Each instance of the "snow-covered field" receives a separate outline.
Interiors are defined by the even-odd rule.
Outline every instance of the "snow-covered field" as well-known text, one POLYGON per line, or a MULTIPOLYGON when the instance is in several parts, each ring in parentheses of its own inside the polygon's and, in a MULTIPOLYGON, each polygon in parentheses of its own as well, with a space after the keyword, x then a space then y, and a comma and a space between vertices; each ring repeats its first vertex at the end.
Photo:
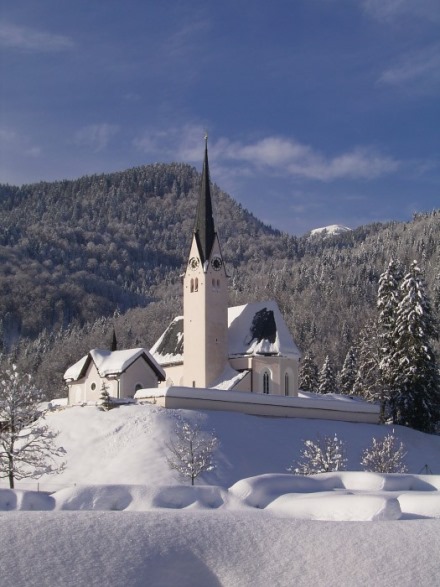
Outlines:
POLYGON ((17 483, 18 490, 0 489, 0 583, 3 587, 75 585, 141 586, 211 586, 322 585, 429 586, 438 584, 440 566, 440 438, 397 426, 394 434, 406 445, 409 474, 387 475, 360 472, 360 456, 373 437, 382 438, 390 431, 390 427, 314 420, 264 418, 223 412, 197 412, 165 410, 154 406, 124 406, 106 413, 92 407, 64 409, 46 416, 51 426, 61 431, 57 442, 66 449, 66 468, 55 477, 40 479, 38 492, 36 483, 17 483), (167 447, 177 421, 182 417, 216 433, 220 443, 216 460, 219 467, 189 487, 166 464, 167 447), (298 456, 303 440, 334 434, 346 441, 349 472, 330 473, 307 477, 288 475, 285 470, 298 456), (428 469, 433 475, 419 475, 428 469))

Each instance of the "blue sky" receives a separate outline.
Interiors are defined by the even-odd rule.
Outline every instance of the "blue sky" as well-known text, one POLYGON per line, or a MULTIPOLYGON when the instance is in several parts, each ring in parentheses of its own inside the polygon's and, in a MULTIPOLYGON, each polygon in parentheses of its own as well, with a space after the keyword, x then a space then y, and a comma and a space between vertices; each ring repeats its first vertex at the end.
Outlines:
POLYGON ((211 179, 265 222, 296 235, 312 228, 337 223, 353 227, 374 221, 409 219, 413 212, 440 207, 440 3, 436 0, 215 0, 37 0, 0 1, 0 62, 2 81, 0 89, 0 182, 14 184, 79 177, 86 174, 109 172, 153 162, 183 161, 201 168, 205 128, 209 130, 211 179))

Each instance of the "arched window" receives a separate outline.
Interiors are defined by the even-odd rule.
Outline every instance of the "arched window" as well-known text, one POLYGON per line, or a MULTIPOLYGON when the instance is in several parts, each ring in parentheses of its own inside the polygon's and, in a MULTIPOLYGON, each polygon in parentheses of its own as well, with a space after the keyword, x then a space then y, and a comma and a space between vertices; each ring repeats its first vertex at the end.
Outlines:
POLYGON ((135 387, 135 392, 136 392, 144 387, 139 383, 137 383, 135 387))
POLYGON ((193 293, 194 291, 194 280, 195 279, 191 278, 190 283, 190 292, 193 293))
POLYGON ((194 289, 195 292, 198 292, 198 278, 195 278, 194 289))
POLYGON ((288 372, 285 373, 284 382, 284 390, 285 396, 289 396, 289 376, 288 372))
POLYGON ((270 386, 270 373, 267 371, 265 371, 263 375, 263 393, 265 394, 269 394, 270 386))

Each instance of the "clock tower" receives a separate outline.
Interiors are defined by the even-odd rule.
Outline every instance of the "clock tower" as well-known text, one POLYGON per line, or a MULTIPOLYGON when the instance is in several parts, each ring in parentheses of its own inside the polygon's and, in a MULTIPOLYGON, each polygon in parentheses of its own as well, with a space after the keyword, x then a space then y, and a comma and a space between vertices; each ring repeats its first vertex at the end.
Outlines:
POLYGON ((184 361, 183 386, 207 388, 214 384, 224 371, 228 360, 227 289, 227 278, 219 241, 214 221, 210 185, 208 161, 207 136, 205 136, 205 151, 201 185, 191 246, 183 281, 184 295, 184 361))

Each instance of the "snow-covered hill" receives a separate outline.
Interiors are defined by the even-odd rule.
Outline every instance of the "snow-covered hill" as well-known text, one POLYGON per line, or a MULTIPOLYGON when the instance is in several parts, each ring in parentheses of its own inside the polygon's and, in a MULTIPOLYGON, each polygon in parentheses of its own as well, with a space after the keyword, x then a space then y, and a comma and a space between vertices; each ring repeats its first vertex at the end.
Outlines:
MULTIPOLYGON (((360 471, 361 452, 370 445, 373 436, 383 438, 390 430, 390 426, 383 426, 331 421, 260 417, 230 412, 170 410, 148 405, 128 405, 106 412, 94 407, 74 407, 47 414, 47 422, 60 433, 57 441, 66 451, 66 466, 63 472, 55 476, 44 476, 39 483, 40 489, 56 490, 68 486, 86 484, 132 484, 165 485, 182 483, 176 472, 169 469, 166 461, 167 447, 178 420, 182 418, 199 423, 201 428, 214 431, 220 442, 216 470, 204 476, 200 482, 226 488, 243 478, 269 473, 284 473, 298 456, 303 440, 337 434, 346 444, 349 470, 360 471)), ((406 462, 409 472, 417 474, 429 470, 435 474, 440 474, 440 436, 428 435, 408 428, 395 426, 395 434, 405 445, 407 452, 406 462)), ((37 483, 19 482, 17 486, 29 489, 37 489, 37 483)))
POLYGON ((18 490, 0 489, 0 551, 2 587, 65 586, 189 587, 246 586, 354 587, 373 584, 377 587, 430 587, 437 583, 440 570, 440 438, 397 426, 394 433, 407 446, 406 462, 411 473, 429 469, 436 475, 385 475, 357 472, 331 473, 307 477, 286 474, 285 469, 297 458, 303 439, 336 434, 346 442, 350 470, 359 471, 360 454, 373 437, 380 438, 390 431, 390 427, 329 421, 267 418, 222 412, 165 410, 155 406, 128 405, 105 413, 94 407, 75 407, 47 414, 49 426, 60 431, 58 443, 66 449, 66 468, 60 475, 40 480, 40 489, 53 489, 53 495, 26 490, 32 486, 21 482, 18 490), (182 417, 208 430, 214 430, 221 443, 216 456, 218 468, 191 487, 168 468, 165 455, 177 421, 182 417))
POLYGON ((319 235, 322 236, 333 236, 347 232, 353 230, 345 226, 336 224, 318 228, 311 230, 310 235, 313 236, 319 235))

